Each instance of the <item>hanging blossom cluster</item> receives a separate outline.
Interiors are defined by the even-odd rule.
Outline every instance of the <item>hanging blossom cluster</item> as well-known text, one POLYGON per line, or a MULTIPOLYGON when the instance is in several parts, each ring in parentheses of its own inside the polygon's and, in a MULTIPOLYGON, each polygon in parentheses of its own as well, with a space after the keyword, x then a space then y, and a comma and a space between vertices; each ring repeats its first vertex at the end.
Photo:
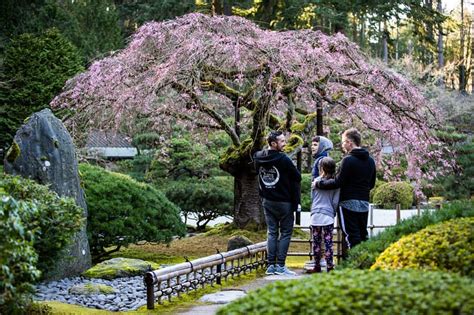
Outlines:
POLYGON ((141 27, 134 35, 125 49, 111 56, 94 62, 87 71, 70 80, 62 93, 52 101, 52 106, 71 109, 73 114, 69 121, 72 126, 110 128, 116 126, 126 126, 132 131, 137 117, 145 117, 152 122, 152 127, 161 130, 178 124, 214 130, 224 130, 231 138, 235 147, 240 145, 241 134, 254 138, 262 136, 266 127, 273 128, 271 116, 279 118, 281 126, 295 117, 295 112, 303 115, 314 112, 319 103, 329 115, 336 115, 350 123, 358 120, 396 148, 395 158, 401 156, 408 161, 407 177, 418 180, 428 172, 429 179, 438 174, 426 167, 426 161, 437 160, 448 168, 452 163, 444 159, 438 143, 429 129, 439 121, 436 113, 431 109, 415 86, 402 76, 372 62, 342 34, 328 36, 318 31, 307 30, 278 32, 263 30, 251 22, 239 17, 211 17, 200 14, 189 14, 174 20, 159 23, 151 22, 141 27), (236 106, 240 107, 242 119, 239 124, 232 123, 236 106), (237 133, 236 124, 241 128, 237 133))

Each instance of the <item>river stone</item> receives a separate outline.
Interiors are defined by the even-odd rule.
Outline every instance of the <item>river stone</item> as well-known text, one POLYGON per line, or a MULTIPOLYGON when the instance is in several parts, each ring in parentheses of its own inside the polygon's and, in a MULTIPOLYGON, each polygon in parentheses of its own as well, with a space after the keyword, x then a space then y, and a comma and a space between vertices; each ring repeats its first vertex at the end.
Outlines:
POLYGON ((138 259, 134 259, 124 258, 119 257, 104 261, 96 265, 83 273, 84 277, 94 278, 113 279, 115 278, 142 275, 151 268, 153 270, 159 269, 159 264, 151 262, 138 259))
POLYGON ((253 244, 253 242, 245 236, 238 235, 232 237, 228 240, 227 251, 229 251, 247 246, 253 244))
MULTIPOLYGON (((12 146, 5 156, 4 169, 6 173, 32 179, 41 184, 47 185, 60 196, 67 196, 75 199, 77 205, 84 209, 83 216, 86 223, 87 209, 83 190, 80 185, 77 162, 74 145, 68 132, 60 120, 56 118, 49 109, 45 109, 32 115, 28 120, 16 133, 12 146)), ((48 280, 59 279, 78 275, 91 267, 91 259, 85 223, 73 238, 73 242, 64 249, 56 263, 44 276, 48 280)))
POLYGON ((94 298, 96 299, 94 300, 105 301, 105 295, 102 294, 107 294, 116 293, 116 291, 113 287, 102 284, 88 283, 86 284, 81 284, 72 286, 69 290, 69 294, 84 295, 85 295, 100 294, 94 298))

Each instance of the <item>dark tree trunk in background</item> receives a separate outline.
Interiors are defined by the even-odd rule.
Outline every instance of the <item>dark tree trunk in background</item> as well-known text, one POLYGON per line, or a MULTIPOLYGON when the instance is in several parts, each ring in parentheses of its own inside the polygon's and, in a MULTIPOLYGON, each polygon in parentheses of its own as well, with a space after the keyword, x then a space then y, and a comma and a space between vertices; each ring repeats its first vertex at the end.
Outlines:
POLYGON ((223 8, 221 0, 212 0, 212 15, 216 16, 217 15, 222 15, 223 13, 223 8))
POLYGON ((277 9, 278 0, 262 0, 257 9, 257 11, 255 15, 255 21, 263 26, 268 28, 270 27, 270 23, 275 17, 277 9))
POLYGON ((460 45, 460 49, 461 59, 459 69, 459 91, 462 93, 466 93, 466 87, 467 83, 466 76, 465 55, 464 51, 465 49, 465 36, 464 15, 464 0, 461 0, 461 16, 460 45))
POLYGON ((227 16, 231 16, 232 14, 232 0, 224 0, 223 3, 223 14, 227 16))

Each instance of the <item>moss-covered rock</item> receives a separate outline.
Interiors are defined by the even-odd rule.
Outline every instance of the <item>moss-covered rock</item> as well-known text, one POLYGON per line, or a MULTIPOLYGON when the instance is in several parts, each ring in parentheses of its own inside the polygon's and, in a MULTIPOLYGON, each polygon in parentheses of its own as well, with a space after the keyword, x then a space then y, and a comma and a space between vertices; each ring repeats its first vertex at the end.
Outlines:
POLYGON ((238 300, 219 310, 217 315, 232 314, 472 314, 474 310, 474 283, 471 279, 452 274, 440 272, 394 271, 374 271, 345 270, 315 275, 298 280, 281 281, 273 283, 263 288, 251 292, 245 297, 238 300))
POLYGON ((413 202, 413 187, 409 183, 405 182, 390 182, 383 184, 376 188, 373 197, 373 202, 378 205, 385 209, 391 209, 395 208, 396 204, 400 204, 402 209, 406 209, 412 206, 413 202))
POLYGON ((88 283, 86 284, 74 285, 69 289, 69 293, 72 294, 81 295, 102 294, 111 294, 116 293, 116 291, 113 287, 106 285, 102 284, 88 283))
POLYGON ((438 270, 458 273, 472 277, 474 277, 474 218, 470 217, 451 220, 440 224, 432 225, 415 233, 403 237, 397 242, 388 247, 377 259, 371 269, 413 269, 438 270))
POLYGON ((125 277, 141 275, 150 269, 155 270, 159 269, 159 265, 155 263, 136 259, 123 258, 119 257, 120 258, 114 258, 100 263, 91 268, 83 273, 83 276, 91 278, 96 278, 111 279, 121 277, 125 277))

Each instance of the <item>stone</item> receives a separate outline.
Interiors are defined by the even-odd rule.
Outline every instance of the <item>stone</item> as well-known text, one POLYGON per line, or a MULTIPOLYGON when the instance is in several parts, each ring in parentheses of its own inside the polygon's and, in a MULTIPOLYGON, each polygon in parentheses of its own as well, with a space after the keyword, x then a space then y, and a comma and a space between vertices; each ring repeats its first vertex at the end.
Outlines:
POLYGON ((124 258, 119 257, 104 261, 96 265, 83 273, 84 276, 90 278, 101 278, 110 279, 140 275, 143 275, 150 267, 154 270, 159 269, 159 265, 155 263, 142 260, 138 259, 134 259, 124 258))
POLYGON ((227 251, 229 251, 247 246, 253 244, 253 242, 245 236, 238 235, 232 237, 228 240, 227 251))
MULTIPOLYGON (((78 173, 78 164, 72 139, 61 121, 47 108, 32 115, 28 120, 16 133, 11 149, 7 152, 4 162, 4 169, 6 173, 32 179, 41 184, 47 185, 60 196, 69 197, 75 199, 77 205, 83 208, 83 217, 87 220, 87 208, 83 190, 80 185, 80 181, 78 173)), ((47 280, 58 279, 78 275, 91 266, 91 259, 85 223, 80 230, 74 237, 70 245, 65 248, 55 266, 52 266, 48 273, 43 275, 47 280)))
POLYGON ((227 291, 223 291, 205 295, 199 299, 202 302, 204 302, 216 304, 226 304, 230 302, 240 298, 246 295, 245 291, 239 290, 229 290, 227 291))
POLYGON ((84 295, 89 295, 101 293, 98 295, 104 298, 101 300, 105 300, 105 294, 109 294, 117 292, 116 291, 113 287, 101 284, 89 283, 85 283, 87 284, 81 284, 72 286, 69 290, 69 294, 84 295))

